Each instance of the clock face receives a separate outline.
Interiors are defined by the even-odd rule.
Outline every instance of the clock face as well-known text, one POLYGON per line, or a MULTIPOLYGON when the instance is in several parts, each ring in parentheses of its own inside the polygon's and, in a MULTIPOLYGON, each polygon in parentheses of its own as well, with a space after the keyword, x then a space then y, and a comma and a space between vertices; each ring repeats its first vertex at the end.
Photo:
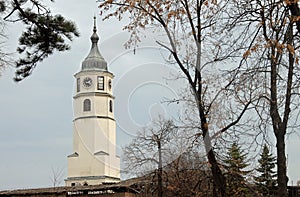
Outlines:
POLYGON ((83 86, 87 88, 88 88, 92 86, 92 79, 89 77, 87 77, 83 79, 83 86))

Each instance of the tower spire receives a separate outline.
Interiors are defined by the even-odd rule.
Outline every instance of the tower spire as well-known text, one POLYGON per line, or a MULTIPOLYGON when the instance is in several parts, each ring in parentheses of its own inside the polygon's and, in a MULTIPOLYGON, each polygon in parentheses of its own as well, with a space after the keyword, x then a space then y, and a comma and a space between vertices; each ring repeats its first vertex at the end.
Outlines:
POLYGON ((96 16, 94 16, 94 20, 93 33, 91 37, 92 45, 93 43, 94 47, 98 47, 95 45, 97 45, 99 38, 99 36, 97 34, 96 19, 96 16))
POLYGON ((93 28, 93 33, 91 37, 90 37, 92 44, 91 50, 90 51, 88 55, 85 59, 82 64, 82 70, 96 70, 107 71, 107 62, 105 61, 98 48, 98 45, 99 37, 97 33, 96 20, 96 16, 93 17, 94 21, 93 28))
POLYGON ((96 33, 97 32, 96 21, 96 16, 94 16, 94 23, 93 32, 96 33))

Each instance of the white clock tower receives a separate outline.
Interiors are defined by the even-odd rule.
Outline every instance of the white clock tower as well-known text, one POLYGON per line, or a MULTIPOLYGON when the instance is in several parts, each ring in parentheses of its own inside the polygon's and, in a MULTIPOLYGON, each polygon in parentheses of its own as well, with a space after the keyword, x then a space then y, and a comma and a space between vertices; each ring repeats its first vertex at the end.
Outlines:
POLYGON ((93 33, 91 37, 92 45, 90 52, 83 62, 80 72, 75 74, 76 81, 75 94, 73 98, 74 117, 73 126, 73 154, 68 156, 68 176, 65 181, 67 186, 82 185, 91 185, 100 184, 104 182, 118 182, 120 179, 120 160, 116 153, 116 125, 114 117, 113 103, 114 99, 112 88, 112 80, 114 76, 107 68, 107 63, 99 52, 98 43, 99 38, 96 32, 96 22, 94 17, 94 26, 93 33))

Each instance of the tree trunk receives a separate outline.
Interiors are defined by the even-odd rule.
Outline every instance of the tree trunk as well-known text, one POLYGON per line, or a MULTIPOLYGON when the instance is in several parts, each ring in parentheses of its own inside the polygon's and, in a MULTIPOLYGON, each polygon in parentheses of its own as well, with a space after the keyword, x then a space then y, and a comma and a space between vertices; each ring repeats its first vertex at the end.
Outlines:
POLYGON ((288 177, 286 176, 287 170, 286 162, 285 147, 285 136, 283 131, 277 131, 276 137, 277 143, 276 142, 277 152, 277 170, 278 192, 278 196, 284 197, 288 197, 287 188, 288 177))
MULTIPOLYGON (((218 196, 225 197, 226 195, 226 183, 224 175, 221 170, 218 163, 216 158, 215 153, 213 150, 211 142, 211 138, 209 132, 207 119, 206 117, 204 108, 202 104, 202 99, 201 95, 202 87, 200 83, 198 88, 198 90, 194 85, 195 96, 198 106, 197 104, 199 115, 199 116, 201 123, 202 136, 204 143, 205 149, 212 174, 213 179, 215 188, 214 187, 214 191, 216 190, 217 192, 213 192, 213 196, 216 197, 220 197, 218 196)), ((201 73, 200 75, 199 71, 197 76, 199 80, 199 82, 201 82, 201 73)))
MULTIPOLYGON (((295 2, 291 2, 288 7, 290 11, 292 16, 295 17, 296 17, 300 16, 300 11, 299 6, 297 1, 295 2)), ((296 20, 296 26, 298 31, 298 35, 300 32, 300 20, 296 20)))
POLYGON ((208 153, 208 159, 211 166, 211 170, 213 177, 215 187, 216 185, 217 192, 215 193, 214 191, 214 196, 216 197, 218 196, 225 197, 226 193, 225 187, 226 187, 225 183, 225 179, 223 174, 217 162, 215 157, 215 153, 211 149, 208 153))
MULTIPOLYGON (((286 93, 284 109, 283 118, 280 117, 278 110, 279 110, 278 103, 277 88, 277 84, 278 80, 277 79, 278 75, 277 60, 273 58, 271 62, 271 96, 270 111, 270 115, 272 119, 273 131, 275 135, 276 139, 277 157, 277 172, 278 192, 278 196, 286 197, 288 196, 287 189, 288 178, 286 174, 287 174, 287 169, 285 149, 285 138, 290 112, 292 90, 294 63, 294 54, 291 52, 288 53, 289 60, 288 73, 286 85, 286 93)), ((291 23, 286 33, 287 43, 292 46, 293 43, 293 28, 291 23)), ((272 50, 273 57, 275 57, 275 47, 273 47, 272 50)))
POLYGON ((225 178, 222 172, 216 159, 216 157, 211 144, 211 140, 208 129, 208 124, 204 114, 203 111, 199 110, 200 111, 201 123, 202 131, 202 135, 208 160, 212 174, 214 182, 214 184, 216 187, 217 192, 215 193, 214 191, 214 196, 216 197, 220 196, 222 197, 226 196, 226 185, 225 178))
POLYGON ((162 197, 163 196, 162 185, 162 162, 161 147, 161 142, 159 138, 157 142, 158 146, 159 159, 158 174, 158 197, 162 197))

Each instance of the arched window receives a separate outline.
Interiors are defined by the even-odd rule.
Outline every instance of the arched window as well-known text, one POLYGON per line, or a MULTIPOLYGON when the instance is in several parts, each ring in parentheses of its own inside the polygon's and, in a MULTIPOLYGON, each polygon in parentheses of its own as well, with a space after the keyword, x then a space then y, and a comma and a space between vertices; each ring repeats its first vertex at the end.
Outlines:
POLYGON ((91 103, 90 99, 85 99, 83 103, 83 111, 91 111, 91 103))
POLYGON ((109 111, 112 112, 113 112, 113 104, 111 99, 109 102, 109 111))

